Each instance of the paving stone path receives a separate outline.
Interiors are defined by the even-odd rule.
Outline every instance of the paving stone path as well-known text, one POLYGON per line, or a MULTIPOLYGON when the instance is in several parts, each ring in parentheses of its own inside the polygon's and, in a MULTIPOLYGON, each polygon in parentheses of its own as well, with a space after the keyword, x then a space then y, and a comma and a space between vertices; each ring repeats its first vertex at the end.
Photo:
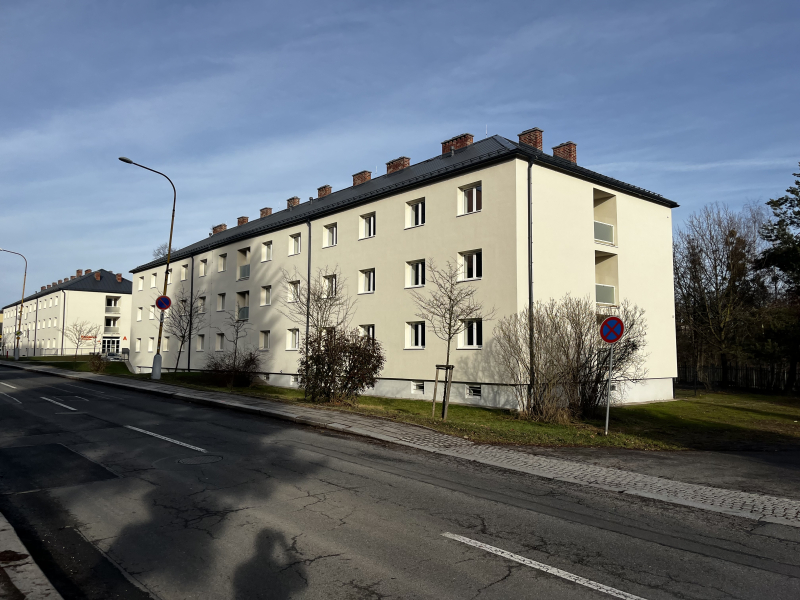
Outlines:
POLYGON ((533 455, 506 447, 478 444, 418 426, 372 417, 231 394, 199 391, 147 381, 131 381, 110 376, 73 372, 46 366, 33 367, 11 363, 15 367, 81 380, 94 381, 118 387, 150 392, 196 403, 244 411, 372 438, 432 452, 547 478, 655 499, 677 504, 768 522, 800 527, 800 501, 790 499, 688 483, 570 460, 533 455))

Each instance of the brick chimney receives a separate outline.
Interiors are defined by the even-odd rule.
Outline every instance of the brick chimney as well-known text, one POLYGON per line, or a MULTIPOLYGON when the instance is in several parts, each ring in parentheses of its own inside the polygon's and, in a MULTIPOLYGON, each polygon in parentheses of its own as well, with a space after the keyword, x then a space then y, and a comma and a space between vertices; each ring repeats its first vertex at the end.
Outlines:
POLYGON ((86 269, 85 272, 86 275, 90 274, 93 271, 90 269, 86 269))
POLYGON ((318 198, 321 198, 328 195, 332 193, 332 188, 331 186, 326 184, 318 188, 317 187, 318 193, 318 198))
POLYGON ((410 158, 403 156, 399 157, 386 163, 387 171, 387 175, 401 170, 410 166, 410 158))
POLYGON ((84 270, 78 269, 76 271, 76 276, 79 277, 83 275, 83 271, 84 270))
POLYGON ((122 281, 122 275, 121 273, 117 273, 116 276, 116 281, 119 283, 123 282, 122 281))
POLYGON ((272 213, 272 208, 270 207, 265 207, 260 210, 260 217, 263 218, 271 215, 272 213))
POLYGON ((290 209, 294 207, 299 205, 300 201, 299 197, 296 196, 291 198, 287 199, 287 209, 290 209))
POLYGON ((59 279, 58 282, 59 285, 63 283, 63 280, 59 279))
POLYGON ((46 287, 46 289, 50 289, 51 285, 49 283, 46 287))
POLYGON ((41 286, 41 290, 39 291, 45 291, 43 290, 47 289, 47 286, 41 286))
POLYGON ((242 216, 237 218, 237 226, 241 226, 248 223, 249 219, 250 218, 246 216, 242 216))
POLYGON ((569 161, 575 163, 577 162, 576 155, 576 144, 570 141, 568 141, 557 146, 553 148, 553 156, 561 158, 569 161))
POLYGON ((70 280, 72 280, 76 279, 76 276, 75 275, 71 275, 70 278, 70 280))
POLYGON ((51 287, 56 287, 57 283, 56 282, 52 282, 51 287))
POLYGON ((365 170, 360 172, 353 175, 353 186, 360 185, 367 182, 371 180, 371 171, 365 170))
POLYGON ((223 223, 212 227, 212 235, 215 234, 225 231, 227 229, 227 225, 223 223))
POLYGON ((443 155, 451 151, 451 149, 456 150, 467 147, 473 143, 473 135, 468 133, 464 133, 449 139, 442 142, 442 153, 443 155))
POLYGON ((518 134, 519 138, 519 143, 531 146, 541 151, 543 148, 543 130, 535 127, 518 134))
POLYGON ((101 273, 99 271, 95 271, 94 276, 95 276, 95 280, 100 281, 101 277, 101 273))

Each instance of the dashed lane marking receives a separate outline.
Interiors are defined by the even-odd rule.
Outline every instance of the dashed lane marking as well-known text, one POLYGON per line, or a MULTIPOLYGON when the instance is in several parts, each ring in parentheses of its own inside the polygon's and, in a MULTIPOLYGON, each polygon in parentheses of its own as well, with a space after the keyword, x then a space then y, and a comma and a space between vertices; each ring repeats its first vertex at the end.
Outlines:
POLYGON ((0 384, 1 384, 7 387, 14 389, 16 389, 16 386, 11 385, 4 382, 0 382, 0 384))
POLYGON ((6 396, 6 397, 11 399, 20 404, 21 404, 21 401, 9 395, 2 392, 0 392, 0 395, 6 396))
POLYGON ((135 427, 131 426, 123 426, 126 428, 146 434, 162 440, 188 448, 200 452, 205 453, 208 452, 204 449, 187 444, 152 432, 135 427))
POLYGON ((442 534, 445 537, 486 551, 530 567, 612 596, 626 600, 646 600, 641 597, 604 585, 565 571, 492 546, 481 542, 452 533, 447 532, 442 534))
POLYGON ((40 397, 43 399, 52 403, 68 409, 68 410, 75 411, 78 410, 74 408, 56 401, 46 397, 40 397))

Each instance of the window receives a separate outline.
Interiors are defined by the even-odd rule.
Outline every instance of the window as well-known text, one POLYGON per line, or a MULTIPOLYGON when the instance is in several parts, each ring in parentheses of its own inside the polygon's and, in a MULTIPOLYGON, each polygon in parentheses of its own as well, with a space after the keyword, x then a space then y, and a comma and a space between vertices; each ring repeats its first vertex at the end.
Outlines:
POLYGON ((202 259, 199 264, 199 276, 202 277, 206 276, 207 270, 207 259, 202 259))
POLYGON ((262 262, 267 261, 272 261, 272 241, 262 243, 262 251, 261 258, 262 262))
POLYGON ((412 391, 411 389, 412 394, 425 394, 425 385, 424 381, 412 381, 412 391))
POLYGON ((226 270, 227 262, 227 254, 220 254, 218 257, 218 272, 223 272, 226 270))
POLYGON ((300 296, 300 281, 294 281, 288 283, 288 294, 287 301, 291 303, 298 301, 300 296))
POLYGON ((140 276, 138 280, 138 291, 142 291, 143 290, 144 282, 144 276, 140 276))
POLYGON ((169 269, 167 272, 167 283, 168 285, 172 283, 172 269, 169 269))
POLYGON ((375 269, 368 269, 360 271, 360 293, 374 293, 375 289, 375 269))
POLYGON ((295 375, 291 375, 290 378, 290 385, 297 385, 298 383, 298 377, 295 375))
POLYGON ((408 217, 407 220, 407 228, 417 227, 425 224, 425 200, 423 199, 407 202, 408 207, 407 212, 408 217))
POLYGON ((421 349, 425 347, 425 326, 424 322, 411 322, 407 323, 408 329, 408 348, 421 349))
POLYGON ((153 337, 149 337, 148 340, 148 352, 153 352, 154 350, 154 346, 155 338, 153 337))
POLYGON ((478 184, 462 190, 463 195, 462 214, 468 214, 482 211, 482 186, 478 184))
POLYGON ((261 330, 259 337, 259 348, 262 350, 269 350, 270 346, 270 330, 261 330))
POLYGON ((480 348, 482 345, 482 322, 479 318, 474 320, 465 321, 465 328, 462 333, 461 348, 480 348))
POLYGON ((290 236, 290 242, 289 255, 295 255, 301 253, 301 235, 302 234, 298 233, 290 236))
POLYGON ((183 265, 180 267, 180 271, 181 281, 185 281, 187 279, 188 271, 188 265, 183 265))
POLYGON ((164 336, 162 340, 162 351, 167 352, 165 351, 169 351, 169 343, 170 337, 168 336, 164 336))
POLYGON ((58 306, 58 302, 59 298, 57 295, 54 299, 54 306, 58 306))
POLYGON ((467 384, 465 392, 466 397, 471 398, 481 398, 481 385, 477 384, 467 384))
POLYGON ((135 352, 137 352, 137 353, 141 351, 141 338, 136 338, 135 343, 135 352))
POLYGON ((337 286, 337 280, 336 275, 330 275, 324 277, 326 284, 325 283, 326 291, 326 298, 330 298, 336 296, 337 286))
POLYGON ((151 276, 151 282, 150 287, 152 288, 156 288, 157 286, 157 275, 156 273, 152 273, 151 276))
POLYGON ((224 351, 225 337, 223 333, 217 333, 216 336, 216 343, 215 350, 218 351, 224 351))
POLYGON ((334 224, 329 225, 325 226, 324 239, 323 247, 327 247, 336 246, 338 241, 337 228, 337 224, 334 224))
POLYGON ((375 324, 368 324, 366 325, 361 325, 360 327, 362 336, 367 337, 371 339, 375 339, 375 324))
POLYGON ((226 293, 221 293, 223 294, 218 294, 217 299, 217 311, 224 311, 225 309, 225 299, 226 293))
POLYGON ((299 329, 289 329, 287 333, 287 350, 299 350, 299 340, 300 336, 299 329))
POLYGON ((198 312, 201 313, 205 313, 206 309, 206 297, 204 296, 202 297, 198 297, 198 312))
POLYGON ((261 286, 261 295, 260 302, 261 306, 271 305, 271 286, 261 286))
POLYGON ((376 233, 376 216, 374 212, 369 214, 361 216, 361 239, 364 239, 374 237, 376 233))
POLYGON ((149 319, 151 320, 155 319, 155 305, 151 305, 149 308, 149 319))
POLYGON ((424 259, 419 261, 412 261, 407 263, 407 287, 419 287, 425 285, 425 263, 424 259))
POLYGON ((200 333, 197 337, 196 346, 196 350, 199 351, 204 351, 205 347, 205 335, 200 333))
POLYGON ((480 279, 482 276, 482 251, 480 250, 471 251, 460 253, 461 263, 461 280, 465 280, 480 279))

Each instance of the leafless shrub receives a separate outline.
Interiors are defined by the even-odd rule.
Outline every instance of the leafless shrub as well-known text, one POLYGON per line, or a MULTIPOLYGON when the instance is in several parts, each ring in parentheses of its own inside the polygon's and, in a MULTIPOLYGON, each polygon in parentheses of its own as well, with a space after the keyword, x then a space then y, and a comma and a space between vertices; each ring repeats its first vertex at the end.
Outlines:
POLYGON ((205 324, 205 315, 202 311, 202 298, 206 292, 201 290, 191 295, 182 287, 178 292, 170 308, 167 312, 164 324, 165 330, 179 342, 179 346, 174 370, 176 373, 183 349, 192 337, 196 336, 205 324))
POLYGON ((108 363, 107 359, 105 359, 102 355, 98 354, 92 354, 89 359, 89 367, 91 371, 98 374, 104 372, 108 363))
POLYGON ((62 330, 67 339, 72 343, 75 349, 74 359, 76 362, 78 353, 82 347, 90 345, 96 345, 98 337, 100 333, 100 325, 94 324, 89 321, 84 320, 80 321, 76 320, 69 325, 63 328, 62 330))
POLYGON ((256 379, 261 369, 261 355, 258 349, 248 347, 246 348, 238 348, 237 351, 227 350, 210 354, 205 362, 205 368, 212 382, 217 385, 226 385, 230 390, 234 387, 250 387, 256 379))

